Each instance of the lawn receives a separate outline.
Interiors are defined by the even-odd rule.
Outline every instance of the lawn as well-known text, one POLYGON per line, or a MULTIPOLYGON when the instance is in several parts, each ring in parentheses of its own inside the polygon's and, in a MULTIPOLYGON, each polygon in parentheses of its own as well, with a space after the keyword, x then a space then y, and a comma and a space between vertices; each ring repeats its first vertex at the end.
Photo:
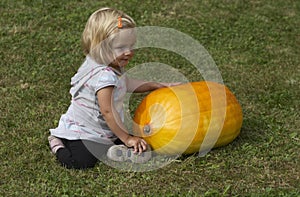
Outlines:
MULTIPOLYGON (((299 109, 300 85, 300 1, 292 0, 248 0, 221 0, 153 1, 85 0, 64 1, 58 0, 0 0, 0 98, 0 153, 1 157, 0 196, 193 196, 300 196, 300 190, 300 114, 299 109), (61 114, 65 112, 70 102, 69 88, 70 78, 74 75, 84 58, 80 45, 81 34, 88 16, 95 10, 105 6, 113 7, 123 10, 134 18, 139 26, 158 26, 176 29, 198 41, 212 56, 222 76, 224 83, 235 94, 243 109, 244 120, 240 135, 231 144, 211 151, 203 157, 195 155, 179 157, 168 165, 157 170, 146 172, 121 171, 100 162, 95 168, 83 171, 66 169, 59 165, 49 150, 47 141, 48 129, 56 127, 61 114)), ((202 80, 202 76, 198 74, 188 61, 177 54, 166 50, 146 48, 137 50, 135 59, 130 63, 129 68, 139 64, 150 62, 160 62, 176 68, 190 81, 202 80)), ((138 105, 143 95, 131 98, 131 112, 138 105)))

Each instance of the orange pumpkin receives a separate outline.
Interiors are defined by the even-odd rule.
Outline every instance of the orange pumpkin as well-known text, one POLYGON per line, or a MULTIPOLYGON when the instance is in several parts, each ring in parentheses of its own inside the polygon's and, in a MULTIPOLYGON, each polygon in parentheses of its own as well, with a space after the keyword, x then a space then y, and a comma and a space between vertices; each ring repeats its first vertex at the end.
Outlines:
POLYGON ((177 154, 188 154, 210 150, 211 148, 225 145, 233 141, 239 134, 242 124, 242 110, 240 105, 235 97, 226 86, 214 82, 203 81, 199 82, 193 82, 176 86, 155 90, 146 96, 135 111, 133 131, 135 135, 140 136, 145 139, 148 144, 158 153, 170 155, 177 154))

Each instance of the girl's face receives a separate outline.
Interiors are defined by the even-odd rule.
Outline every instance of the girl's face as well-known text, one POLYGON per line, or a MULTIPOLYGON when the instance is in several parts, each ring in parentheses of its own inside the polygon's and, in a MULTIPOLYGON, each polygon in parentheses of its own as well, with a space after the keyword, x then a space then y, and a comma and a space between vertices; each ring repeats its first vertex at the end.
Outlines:
POLYGON ((136 41, 136 36, 134 30, 130 29, 124 29, 126 30, 121 30, 113 40, 112 43, 112 49, 114 53, 115 58, 110 65, 114 67, 122 67, 126 66, 129 62, 129 61, 133 56, 134 54, 133 47, 136 41))

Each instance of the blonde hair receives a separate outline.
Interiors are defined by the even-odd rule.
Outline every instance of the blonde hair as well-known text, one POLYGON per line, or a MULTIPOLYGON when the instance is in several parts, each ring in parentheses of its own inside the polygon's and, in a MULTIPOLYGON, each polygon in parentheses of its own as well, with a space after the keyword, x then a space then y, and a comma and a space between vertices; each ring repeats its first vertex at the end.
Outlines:
POLYGON ((82 36, 82 44, 83 50, 85 55, 88 55, 94 59, 97 63, 102 64, 107 64, 111 63, 112 59, 114 58, 111 46, 111 40, 115 37, 112 35, 120 31, 120 29, 134 28, 136 25, 133 19, 129 16, 121 11, 111 8, 101 8, 93 13, 89 18, 87 22, 84 30, 82 36), (121 21, 121 27, 118 25, 121 21))

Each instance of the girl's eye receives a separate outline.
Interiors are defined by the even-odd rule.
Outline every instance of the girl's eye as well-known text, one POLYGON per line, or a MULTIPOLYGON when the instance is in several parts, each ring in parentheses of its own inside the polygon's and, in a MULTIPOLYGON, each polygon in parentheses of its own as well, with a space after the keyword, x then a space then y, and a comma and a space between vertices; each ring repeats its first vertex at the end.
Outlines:
POLYGON ((116 47, 115 49, 120 51, 125 49, 127 47, 116 47))
POLYGON ((124 52, 128 51, 132 51, 134 49, 131 47, 119 47, 115 49, 116 51, 121 53, 124 52))
POLYGON ((132 50, 133 48, 133 46, 129 45, 131 46, 119 46, 115 48, 118 50, 132 50))

